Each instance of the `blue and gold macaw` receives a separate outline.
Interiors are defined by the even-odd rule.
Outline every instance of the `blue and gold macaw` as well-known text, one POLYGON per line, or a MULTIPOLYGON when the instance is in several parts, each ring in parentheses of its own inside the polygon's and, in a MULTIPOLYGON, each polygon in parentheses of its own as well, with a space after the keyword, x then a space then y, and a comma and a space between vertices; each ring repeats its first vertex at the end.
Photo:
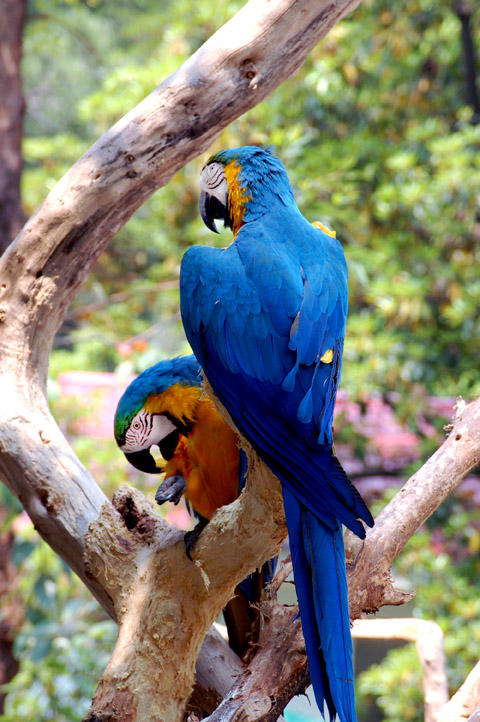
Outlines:
MULTIPOLYGON (((185 541, 188 555, 198 535, 219 507, 229 504, 237 498, 244 485, 247 465, 244 452, 239 450, 237 436, 226 423, 209 397, 202 393, 201 368, 193 355, 159 362, 139 375, 128 387, 118 403, 114 423, 115 440, 129 462, 136 468, 147 473, 165 473, 165 481, 160 485, 155 498, 160 505, 169 500, 176 504, 183 495, 199 521, 194 531, 185 533, 185 541), (158 467, 150 450, 153 445, 158 446, 165 463, 158 467)), ((231 646, 241 657, 245 654, 252 640, 252 628, 257 620, 257 611, 252 605, 260 600, 264 584, 271 580, 276 561, 271 560, 239 585, 223 612, 231 646)))
POLYGON ((229 412, 237 428, 281 481, 296 587, 312 682, 321 713, 325 704, 332 719, 336 713, 342 722, 356 721, 352 653, 342 523, 363 539, 366 533, 360 519, 373 526, 371 513, 339 463, 333 449, 332 418, 341 369, 348 299, 346 263, 342 247, 336 239, 311 224, 300 214, 283 164, 268 151, 254 146, 220 151, 209 159, 201 174, 201 215, 207 227, 216 232, 215 219, 220 219, 233 230, 233 242, 225 249, 195 246, 187 250, 181 263, 181 313, 186 335, 216 395, 229 412))
POLYGON ((237 437, 225 422, 210 399, 202 394, 201 368, 193 355, 159 362, 139 375, 128 387, 119 401, 115 416, 114 430, 117 443, 129 462, 139 470, 149 473, 165 472, 165 480, 157 496, 160 503, 169 500, 177 503, 183 494, 198 517, 209 521, 216 509, 233 501, 239 495, 239 453, 237 437), (161 466, 157 465, 150 451, 152 445, 157 445, 166 463, 161 466))

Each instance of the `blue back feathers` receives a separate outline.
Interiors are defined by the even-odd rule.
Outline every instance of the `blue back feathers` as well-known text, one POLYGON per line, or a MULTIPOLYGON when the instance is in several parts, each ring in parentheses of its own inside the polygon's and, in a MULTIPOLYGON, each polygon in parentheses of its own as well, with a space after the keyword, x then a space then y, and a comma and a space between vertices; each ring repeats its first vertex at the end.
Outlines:
POLYGON ((341 369, 348 301, 347 268, 341 243, 310 224, 298 210, 283 164, 269 152, 252 146, 219 152, 209 160, 228 166, 233 162, 239 167, 238 174, 224 173, 233 197, 241 189, 245 212, 232 244, 224 250, 197 246, 188 249, 182 261, 180 282, 182 318, 186 335, 211 385, 238 428, 281 481, 302 623, 315 693, 321 712, 325 702, 332 716, 336 712, 342 722, 355 722, 351 644, 345 563, 341 522, 362 538, 366 534, 360 519, 373 526, 372 516, 333 452, 332 418, 341 369))

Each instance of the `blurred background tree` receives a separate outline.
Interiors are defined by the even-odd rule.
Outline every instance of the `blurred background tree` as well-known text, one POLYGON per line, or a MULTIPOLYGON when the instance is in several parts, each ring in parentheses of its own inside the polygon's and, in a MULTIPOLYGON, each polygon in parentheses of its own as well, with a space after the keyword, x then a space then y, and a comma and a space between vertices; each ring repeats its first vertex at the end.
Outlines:
MULTIPOLYGON (((417 433, 428 396, 473 396, 479 393, 480 329, 480 131, 465 76, 462 52, 462 23, 451 0, 403 0, 392 7, 379 0, 365 0, 357 10, 337 25, 311 55, 298 74, 222 133, 211 150, 246 144, 271 145, 286 164, 302 212, 313 221, 318 219, 335 229, 345 248, 350 268, 350 309, 342 385, 351 398, 364 403, 373 392, 394 404, 397 415, 417 433)), ((22 66, 26 112, 24 126, 22 192, 24 210, 29 216, 60 177, 97 138, 190 55, 244 3, 240 2, 155 2, 148 0, 28 0, 22 66)), ((55 377, 63 370, 139 372, 157 360, 188 350, 179 319, 178 280, 180 256, 191 243, 225 245, 225 236, 214 239, 197 216, 198 175, 205 158, 199 158, 180 171, 166 187, 157 192, 116 236, 75 301, 57 338, 51 362, 51 399, 60 419, 81 414, 81 409, 68 409, 56 395, 55 377)), ((79 719, 87 707, 102 663, 115 630, 74 577, 36 536, 24 518, 17 523, 14 559, 20 570, 27 619, 15 647, 22 668, 9 687, 3 722, 24 718, 61 721, 79 719)), ((407 546, 397 570, 417 592, 415 613, 438 620, 447 634, 452 692, 476 661, 478 574, 479 530, 468 503, 456 500, 407 546), (461 619, 469 619, 469 645, 463 645, 461 619)), ((384 721, 423 719, 417 676, 409 648, 392 653, 388 663, 363 675, 359 688, 367 705, 369 696, 379 697, 384 721)), ((73 441, 83 463, 97 468, 107 494, 125 478, 126 470, 113 442, 77 438, 73 441)), ((361 457, 365 448, 347 424, 340 424, 340 438, 361 457)), ((479 45, 479 11, 469 18, 473 42, 479 45)), ((425 455, 439 439, 425 439, 425 455)), ((443 422, 428 417, 440 430, 443 422)), ((146 484, 137 474, 134 485, 146 484)))

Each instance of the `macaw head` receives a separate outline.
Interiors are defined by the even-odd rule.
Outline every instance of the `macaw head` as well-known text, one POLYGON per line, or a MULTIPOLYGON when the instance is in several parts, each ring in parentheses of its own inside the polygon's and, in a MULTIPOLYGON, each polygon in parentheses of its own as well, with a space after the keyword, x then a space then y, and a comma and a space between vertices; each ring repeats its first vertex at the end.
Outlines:
POLYGON ((286 171, 281 161, 266 149, 253 146, 245 146, 239 148, 221 151, 212 156, 204 166, 200 179, 201 188, 200 211, 204 223, 211 231, 218 232, 214 220, 222 220, 224 224, 232 229, 235 235, 243 224, 266 212, 272 202, 280 202, 287 205, 295 202, 286 171))
POLYGON ((195 421, 195 412, 202 390, 201 368, 193 355, 160 362, 141 373, 128 387, 119 401, 115 415, 114 430, 116 442, 128 460, 135 468, 148 473, 159 473, 163 470, 156 463, 150 451, 153 445, 157 444, 164 459, 169 460, 174 454, 180 438, 180 434, 188 435, 195 421))

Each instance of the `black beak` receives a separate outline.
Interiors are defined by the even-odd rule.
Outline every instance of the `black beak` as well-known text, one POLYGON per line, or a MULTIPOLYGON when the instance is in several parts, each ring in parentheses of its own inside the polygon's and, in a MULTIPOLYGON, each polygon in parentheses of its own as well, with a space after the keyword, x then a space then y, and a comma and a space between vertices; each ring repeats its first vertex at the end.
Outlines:
POLYGON ((180 438, 180 434, 178 430, 173 431, 161 440, 158 445, 162 456, 166 461, 170 460, 174 454, 180 438))
POLYGON ((203 221, 208 228, 215 233, 219 233, 215 224, 215 219, 223 220, 225 225, 231 227, 231 222, 227 206, 222 204, 216 197, 212 196, 203 190, 200 195, 199 210, 203 221))
POLYGON ((162 472, 162 467, 157 466, 153 457, 148 449, 142 451, 133 453, 125 453, 126 459, 137 469, 143 472, 153 474, 157 474, 162 472))

